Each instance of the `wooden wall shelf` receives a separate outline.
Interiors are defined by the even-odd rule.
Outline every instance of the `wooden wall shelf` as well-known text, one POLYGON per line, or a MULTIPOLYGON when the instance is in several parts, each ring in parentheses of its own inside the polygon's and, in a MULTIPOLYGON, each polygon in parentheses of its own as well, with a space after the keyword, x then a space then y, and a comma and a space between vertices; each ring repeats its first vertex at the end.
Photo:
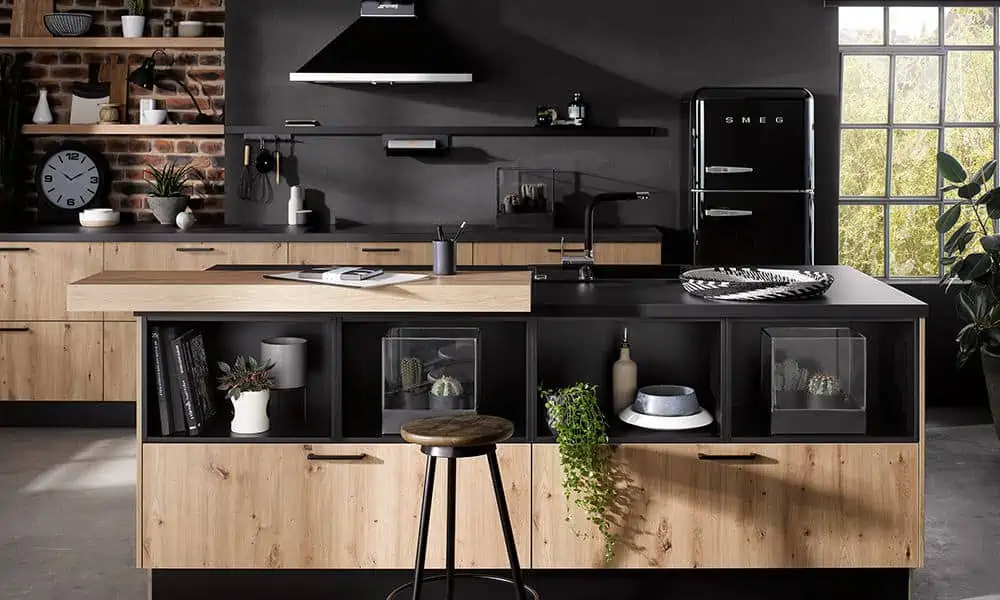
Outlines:
POLYGON ((193 49, 225 49, 225 39, 204 37, 196 38, 183 38, 179 37, 169 38, 154 37, 134 38, 104 37, 11 37, 0 37, 0 48, 21 48, 32 49, 37 48, 84 49, 193 49))
POLYGON ((224 125, 155 125, 109 124, 81 125, 60 124, 44 125, 28 124, 23 126, 22 132, 26 135, 99 136, 153 136, 157 137, 170 136, 224 136, 224 125))

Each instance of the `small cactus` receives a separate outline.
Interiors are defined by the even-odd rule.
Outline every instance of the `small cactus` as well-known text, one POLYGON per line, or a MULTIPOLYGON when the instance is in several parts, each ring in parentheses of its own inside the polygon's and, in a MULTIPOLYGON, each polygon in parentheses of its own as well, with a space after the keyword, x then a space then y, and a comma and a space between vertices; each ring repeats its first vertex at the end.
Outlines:
POLYGON ((800 367, 797 361, 793 359, 786 359, 775 364, 774 373, 774 389, 777 391, 804 391, 808 388, 810 380, 809 372, 807 369, 800 367))
POLYGON ((818 396, 838 396, 842 393, 840 380, 836 375, 816 374, 809 378, 808 387, 808 392, 813 395, 818 396))
POLYGON ((400 360, 400 370, 402 386, 404 390, 411 390, 418 387, 423 383, 424 375, 423 370, 424 366, 422 361, 418 358, 414 357, 405 357, 400 360))
POLYGON ((431 393, 436 396, 445 397, 454 397, 461 396, 463 392, 463 388, 460 382, 453 377, 445 375, 436 380, 431 389, 431 393))

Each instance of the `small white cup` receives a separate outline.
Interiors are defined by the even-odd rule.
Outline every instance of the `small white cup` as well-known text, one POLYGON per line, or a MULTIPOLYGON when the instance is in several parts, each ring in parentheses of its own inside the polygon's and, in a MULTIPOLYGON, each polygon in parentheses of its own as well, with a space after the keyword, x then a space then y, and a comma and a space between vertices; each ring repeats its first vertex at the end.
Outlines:
POLYGON ((313 211, 311 210, 298 210, 295 214, 296 225, 301 226, 307 225, 310 217, 313 211))
POLYGON ((163 109, 153 109, 144 111, 146 124, 151 125, 160 125, 165 123, 167 119, 167 110, 163 109))

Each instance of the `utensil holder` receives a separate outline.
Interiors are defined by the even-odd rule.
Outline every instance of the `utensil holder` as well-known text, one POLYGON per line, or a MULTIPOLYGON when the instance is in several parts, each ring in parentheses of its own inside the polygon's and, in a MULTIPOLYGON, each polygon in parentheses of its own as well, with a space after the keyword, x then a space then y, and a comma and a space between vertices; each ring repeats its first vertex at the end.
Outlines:
POLYGON ((453 275, 456 273, 456 242, 449 240, 433 240, 433 274, 442 276, 453 275))

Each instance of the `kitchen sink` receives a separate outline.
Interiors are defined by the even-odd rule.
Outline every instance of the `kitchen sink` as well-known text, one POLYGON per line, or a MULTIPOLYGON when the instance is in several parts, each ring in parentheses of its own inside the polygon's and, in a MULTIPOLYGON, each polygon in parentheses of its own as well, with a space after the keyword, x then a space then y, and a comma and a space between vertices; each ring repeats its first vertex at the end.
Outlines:
MULTIPOLYGON (((637 280, 653 280, 676 281, 687 268, 681 265, 593 265, 594 280, 590 283, 637 280)), ((535 267, 534 281, 552 283, 579 283, 579 266, 567 265, 568 266, 535 267)))

